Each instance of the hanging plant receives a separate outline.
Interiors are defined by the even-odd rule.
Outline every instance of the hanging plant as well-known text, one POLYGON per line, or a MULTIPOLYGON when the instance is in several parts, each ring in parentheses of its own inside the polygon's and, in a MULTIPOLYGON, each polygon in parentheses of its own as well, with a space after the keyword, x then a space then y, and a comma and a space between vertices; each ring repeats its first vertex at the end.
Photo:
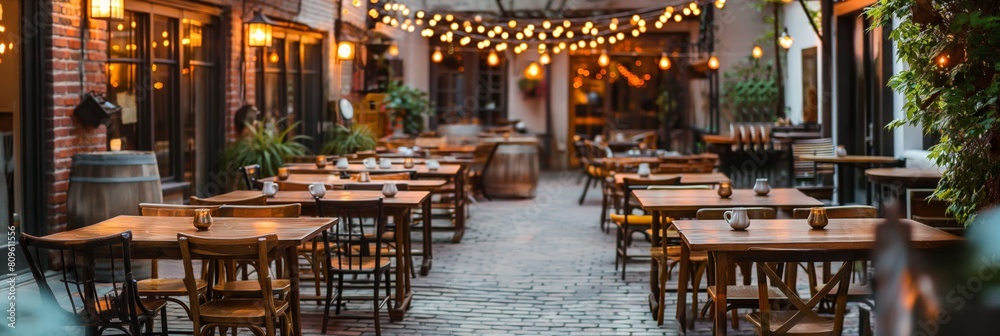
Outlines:
POLYGON ((544 91, 544 83, 542 80, 538 79, 521 78, 518 82, 518 86, 521 92, 528 98, 536 98, 542 96, 544 91))
POLYGON ((897 45, 899 59, 909 65, 908 69, 900 72, 890 80, 890 85, 895 91, 903 93, 906 101, 902 108, 906 116, 887 125, 890 130, 905 125, 921 126, 926 134, 940 136, 940 143, 932 147, 929 157, 946 170, 932 197, 949 202, 949 212, 966 225, 972 223, 977 212, 987 207, 1000 204, 1000 123, 996 122, 1000 116, 997 101, 1000 96, 1000 79, 997 75, 1000 64, 1000 38, 1000 2, 989 0, 959 0, 946 2, 925 0, 880 0, 865 13, 881 26, 892 27, 894 19, 898 18, 898 25, 892 29, 890 37, 897 45))

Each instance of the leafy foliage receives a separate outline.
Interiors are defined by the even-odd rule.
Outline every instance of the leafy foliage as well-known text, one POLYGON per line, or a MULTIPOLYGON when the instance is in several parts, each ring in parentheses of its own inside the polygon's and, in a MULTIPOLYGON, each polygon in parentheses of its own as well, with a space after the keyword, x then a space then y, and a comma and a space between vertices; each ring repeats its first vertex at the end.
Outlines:
POLYGON ((941 142, 931 148, 930 158, 946 169, 933 197, 950 202, 949 211, 967 225, 973 222, 976 211, 1000 203, 1000 127, 997 100, 1000 95, 1000 81, 997 76, 1000 66, 1000 3, 994 0, 955 0, 951 1, 909 0, 881 0, 866 13, 880 26, 891 27, 894 18, 898 18, 898 25, 891 33, 891 39, 897 43, 899 59, 908 64, 910 69, 901 72, 891 79, 889 86, 905 95, 904 117, 889 124, 888 129, 906 125, 921 126, 926 134, 939 135, 941 142))
POLYGON ((300 141, 307 140, 311 138, 303 135, 290 135, 291 131, 297 128, 298 122, 281 129, 280 126, 285 119, 271 121, 254 125, 247 124, 247 133, 236 141, 229 144, 222 155, 222 167, 228 167, 227 171, 234 171, 238 167, 254 164, 260 164, 262 176, 276 176, 277 169, 283 165, 285 157, 300 155, 304 155, 309 151, 300 141))
POLYGON ((774 103, 777 98, 778 90, 773 69, 773 61, 762 62, 751 57, 746 61, 737 65, 723 75, 723 106, 730 110, 735 121, 774 121, 774 103))
POLYGON ((355 125, 349 129, 347 127, 338 124, 332 131, 332 140, 328 141, 322 149, 322 153, 341 155, 353 153, 358 151, 373 150, 376 146, 376 139, 373 131, 367 125, 355 125))
POLYGON ((384 103, 387 108, 391 109, 391 115, 393 119, 400 118, 402 119, 404 130, 407 134, 417 134, 421 132, 423 128, 423 116, 429 113, 431 108, 427 93, 403 84, 398 81, 393 81, 389 85, 384 103))

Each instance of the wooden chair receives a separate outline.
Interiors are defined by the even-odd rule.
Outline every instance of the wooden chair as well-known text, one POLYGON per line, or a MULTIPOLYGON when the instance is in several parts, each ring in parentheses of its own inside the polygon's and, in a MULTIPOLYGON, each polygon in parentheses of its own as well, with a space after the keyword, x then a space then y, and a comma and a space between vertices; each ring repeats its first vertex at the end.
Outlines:
MULTIPOLYGON (((831 176, 834 172, 834 165, 826 163, 816 163, 812 161, 808 161, 800 160, 799 157, 803 155, 826 155, 831 156, 835 155, 832 138, 823 138, 819 139, 807 139, 797 140, 791 145, 793 158, 793 170, 795 179, 812 179, 817 180, 822 176, 831 176)), ((813 185, 820 185, 818 183, 813 185)))
MULTIPOLYGON (((256 280, 248 280, 247 272, 247 265, 254 265, 254 269, 262 267, 255 263, 248 263, 244 260, 237 263, 230 263, 226 269, 226 279, 216 278, 223 281, 213 286, 213 290, 216 294, 226 297, 238 297, 256 296, 261 289, 256 280), (235 275, 238 269, 243 269, 244 274, 240 281, 235 275)), ((301 204, 295 203, 282 205, 224 205, 217 210, 215 216, 220 217, 255 218, 298 218, 301 214, 301 204)), ((273 293, 281 298, 287 298, 291 289, 289 279, 273 279, 272 284, 273 293)), ((306 258, 308 262, 312 263, 311 258, 306 258)), ((280 262, 276 269, 281 269, 280 262)))
MULTIPOLYGON (((190 294, 191 312, 195 332, 203 334, 215 328, 221 328, 220 333, 225 334, 225 328, 247 327, 255 334, 273 336, 280 327, 281 335, 287 335, 292 328, 292 319, 289 301, 274 299, 272 284, 275 280, 271 276, 268 267, 259 267, 257 274, 256 284, 260 290, 256 292, 256 297, 228 298, 215 299, 202 303, 195 294, 190 294)), ((185 282, 189 293, 194 293, 198 285, 192 265, 194 259, 209 260, 211 265, 217 265, 229 260, 252 260, 259 265, 269 265, 278 241, 277 236, 273 234, 263 236, 234 239, 221 239, 205 238, 178 233, 178 239, 184 264, 185 282)), ((214 280, 220 272, 210 269, 209 276, 214 280)))
POLYGON ((258 195, 246 198, 224 201, 216 201, 208 199, 204 199, 194 196, 190 196, 189 201, 190 205, 265 205, 268 197, 263 194, 258 195))
MULTIPOLYGON (((871 206, 853 205, 849 205, 847 206, 833 206, 823 207, 826 211, 828 218, 878 218, 878 212, 876 208, 871 206)), ((792 219, 806 219, 811 211, 811 208, 796 208, 792 210, 792 219)))
POLYGON ((260 183, 256 180, 261 176, 259 176, 261 169, 260 164, 255 164, 239 167, 239 172, 241 173, 246 190, 260 190, 260 183))
POLYGON ((843 324, 846 313, 847 296, 850 285, 850 276, 854 266, 854 262, 846 262, 831 280, 807 301, 803 301, 796 290, 788 286, 776 270, 774 265, 786 262, 813 262, 821 260, 817 256, 829 253, 829 251, 796 251, 784 250, 758 254, 748 253, 736 258, 736 261, 754 261, 757 271, 757 306, 758 311, 747 314, 746 318, 754 327, 756 334, 765 336, 778 335, 841 335, 843 331, 843 324), (813 310, 822 300, 820 299, 831 295, 834 297, 834 315, 832 319, 820 316, 813 310), (788 302, 790 310, 772 310, 774 299, 788 302))
POLYGON ((946 201, 930 198, 934 191, 933 189, 908 189, 906 197, 908 216, 909 218, 922 223, 960 236, 964 235, 966 229, 952 216, 947 213, 948 204, 946 201))
POLYGON ((472 196, 480 194, 488 200, 492 200, 485 191, 484 182, 483 178, 487 169, 492 161, 499 144, 495 142, 483 142, 478 144, 473 154, 472 163, 468 165, 467 180, 469 181, 468 186, 472 196))
POLYGON ((131 231, 96 238, 73 241, 60 241, 37 237, 23 233, 20 239, 21 250, 28 263, 42 300, 48 308, 37 317, 41 323, 65 323, 69 326, 84 326, 89 334, 102 334, 108 329, 116 329, 130 335, 139 335, 144 325, 147 333, 151 333, 158 313, 161 318, 161 332, 164 336, 168 333, 165 308, 166 301, 162 299, 143 299, 136 291, 136 282, 132 273, 130 255, 131 231), (58 286, 66 289, 69 307, 60 304, 50 286, 45 271, 51 263, 64 266, 55 276, 58 286), (95 266, 97 262, 106 267, 107 279, 99 278, 95 273, 95 266))
POLYGON ((587 179, 578 202, 581 206, 586 197, 587 191, 591 188, 591 184, 599 181, 606 175, 601 168, 596 162, 596 159, 602 157, 606 157, 605 150, 603 147, 599 146, 588 140, 584 140, 582 146, 583 151, 582 162, 585 167, 585 171, 587 175, 587 179))
POLYGON ((631 235, 637 231, 645 235, 647 230, 652 226, 652 216, 646 215, 633 215, 632 210, 638 206, 631 201, 631 191, 635 190, 646 189, 652 186, 666 186, 677 185, 680 181, 680 177, 670 179, 654 180, 625 178, 623 181, 623 188, 624 194, 622 206, 624 211, 622 215, 612 215, 612 221, 617 225, 616 244, 616 257, 615 270, 621 262, 621 279, 625 280, 626 268, 629 259, 636 259, 643 256, 634 256, 630 257, 628 254, 628 246, 631 245, 631 235))
POLYGON ((194 217, 196 209, 211 209, 214 216, 218 210, 222 206, 218 205, 182 205, 170 204, 148 203, 139 203, 139 211, 140 215, 145 216, 182 217, 194 217))
MULTIPOLYGON (((738 330, 738 316, 737 309, 744 308, 755 308, 758 300, 757 287, 749 284, 751 272, 751 266, 745 263, 740 265, 743 275, 744 285, 728 285, 727 290, 727 306, 725 309, 733 311, 733 328, 738 330)), ((754 207, 745 208, 749 219, 776 219, 776 210, 772 208, 754 207)), ((697 220, 723 220, 724 212, 733 210, 728 208, 718 208, 714 209, 700 209, 696 214, 697 220)), ((707 266, 707 254, 699 256, 698 260, 702 262, 698 266, 698 270, 694 272, 694 279, 700 282, 700 278, 707 266)), ((711 302, 714 302, 715 294, 715 287, 709 286, 707 290, 711 302)), ((693 313, 697 308, 697 295, 694 295, 693 304, 693 313)), ((698 283, 693 283, 693 293, 697 293, 698 283)), ((772 295, 780 299, 780 294, 776 292, 772 295)), ((696 258, 692 257, 692 263, 696 258)))
POLYGON ((324 249, 329 266, 326 276, 327 281, 322 332, 326 332, 330 318, 374 318, 376 335, 381 335, 380 320, 380 312, 382 308, 391 305, 390 259, 382 256, 383 250, 383 235, 386 231, 387 222, 382 198, 367 200, 325 200, 316 198, 316 204, 319 216, 339 218, 339 223, 323 233, 324 249), (371 316, 345 315, 340 314, 344 299, 343 293, 345 276, 357 276, 360 275, 373 277, 372 287, 373 291, 371 298, 373 304, 371 316), (385 295, 380 297, 381 284, 384 279, 385 295), (331 305, 335 305, 336 316, 330 316, 331 305), (333 291, 335 278, 337 283, 337 290, 333 291))

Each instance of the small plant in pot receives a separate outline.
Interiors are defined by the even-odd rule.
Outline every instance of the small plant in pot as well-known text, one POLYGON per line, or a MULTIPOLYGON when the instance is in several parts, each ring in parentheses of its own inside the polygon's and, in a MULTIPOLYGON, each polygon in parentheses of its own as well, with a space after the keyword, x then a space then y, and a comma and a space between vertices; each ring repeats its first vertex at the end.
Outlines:
POLYGON ((359 151, 372 150, 376 147, 376 139, 373 132, 368 126, 362 125, 355 125, 350 128, 340 125, 336 125, 333 129, 328 131, 331 136, 331 140, 325 143, 322 149, 322 153, 329 154, 341 155, 354 153, 359 151))
POLYGON ((246 123, 246 130, 241 137, 227 146, 222 155, 221 162, 226 171, 233 172, 239 167, 255 164, 259 164, 261 168, 260 176, 273 176, 277 174, 277 169, 283 165, 285 157, 304 155, 310 151, 300 141, 312 140, 309 136, 291 134, 292 131, 298 127, 299 121, 285 127, 281 126, 286 119, 281 119, 255 124, 246 123))
POLYGON ((406 134, 415 135, 420 133, 423 129, 424 123, 423 116, 429 113, 431 108, 427 93, 403 84, 399 81, 395 81, 390 83, 385 99, 383 102, 385 107, 390 110, 390 115, 392 120, 398 120, 402 123, 403 129, 406 134))

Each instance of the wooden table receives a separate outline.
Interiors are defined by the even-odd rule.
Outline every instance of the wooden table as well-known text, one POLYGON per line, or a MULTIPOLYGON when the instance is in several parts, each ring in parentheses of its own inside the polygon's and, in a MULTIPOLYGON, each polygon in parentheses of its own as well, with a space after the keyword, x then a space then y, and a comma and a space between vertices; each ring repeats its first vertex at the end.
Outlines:
MULTIPOLYGON (((876 227, 885 219, 830 219, 827 227, 822 230, 814 230, 803 220, 752 220, 749 228, 744 231, 731 230, 727 222, 719 220, 706 221, 690 220, 674 220, 674 226, 679 232, 682 241, 681 258, 682 265, 688 262, 691 251, 707 251, 714 257, 716 278, 714 286, 716 291, 714 320, 716 335, 725 335, 727 330, 726 320, 726 304, 727 286, 735 278, 728 271, 733 261, 743 255, 769 253, 759 249, 793 249, 826 250, 831 261, 850 261, 844 257, 863 255, 874 248, 876 227)), ((930 249, 954 246, 962 243, 962 238, 904 218, 903 222, 912 228, 911 249, 930 249)), ((687 284, 679 281, 677 316, 683 327, 687 324, 686 296, 687 284)), ((687 277, 688 270, 681 268, 679 278, 687 277)))
POLYGON ((730 180, 725 174, 716 172, 717 173, 692 173, 670 174, 650 174, 647 178, 642 178, 636 173, 617 173, 615 176, 615 183, 621 185, 623 182, 624 178, 650 180, 654 181, 659 180, 670 179, 681 176, 680 185, 716 185, 722 182, 730 182, 730 180))
POLYGON ((182 233, 209 238, 239 238, 275 234, 278 238, 277 249, 282 250, 288 269, 289 278, 292 289, 289 300, 291 305, 295 335, 301 335, 301 305, 300 282, 296 247, 317 237, 324 231, 336 224, 337 219, 331 218, 237 218, 215 217, 212 229, 205 231, 198 231, 192 224, 192 217, 118 216, 96 224, 46 236, 47 239, 60 240, 77 240, 90 239, 131 230, 133 235, 131 243, 131 257, 137 259, 182 259, 179 245, 177 241, 177 234, 182 233))
POLYGON ((870 182, 881 184, 885 184, 898 185, 903 188, 935 188, 943 175, 938 171, 930 169, 904 168, 872 168, 865 171, 866 176, 870 182))
POLYGON ((415 172, 418 167, 410 168, 406 168, 401 165, 393 165, 389 168, 379 168, 376 164, 376 168, 367 168, 362 164, 355 163, 349 164, 348 168, 343 170, 337 168, 335 164, 328 164, 322 168, 317 167, 314 163, 290 163, 283 166, 288 169, 291 174, 306 174, 339 173, 343 171, 354 174, 362 172, 377 173, 396 173, 415 172))
POLYGON ((279 181, 274 177, 270 177, 259 180, 265 182, 290 183, 306 184, 319 183, 323 183, 329 189, 343 189, 344 184, 384 184, 389 182, 409 185, 410 191, 432 191, 445 185, 448 182, 444 180, 434 180, 430 179, 422 180, 373 180, 369 182, 361 182, 349 179, 341 179, 338 175, 330 174, 290 174, 287 180, 279 181))
POLYGON ((625 164, 638 164, 643 163, 656 164, 660 163, 660 159, 656 157, 611 157, 607 158, 597 158, 593 160, 596 164, 608 166, 608 165, 625 164))
MULTIPOLYGON (((900 166, 906 161, 894 157, 886 156, 850 155, 841 156, 819 155, 802 155, 797 158, 803 161, 812 161, 815 169, 815 165, 819 163, 826 163, 836 165, 836 173, 838 176, 838 181, 837 185, 838 195, 837 200, 838 204, 846 204, 848 201, 846 197, 847 193, 841 192, 839 185, 849 181, 853 181, 853 173, 844 178, 841 173, 840 165, 852 165, 856 167, 867 168, 877 165, 895 165, 900 166)), ((871 199, 871 189, 866 187, 866 202, 871 199)), ((818 186, 820 176, 816 175, 816 183, 818 186)))
MULTIPOLYGON (((733 195, 728 199, 724 199, 718 196, 717 190, 665 190, 634 190, 633 194, 643 210, 652 215, 652 247, 661 247, 661 218, 693 218, 698 209, 709 208, 759 207, 769 207, 789 211, 794 208, 823 207, 823 203, 793 188, 775 188, 766 196, 758 196, 750 189, 733 189, 733 195)), ((652 260, 650 276, 650 302, 657 302, 659 289, 658 272, 654 261, 652 260)), ((687 278, 679 278, 681 283, 686 283, 687 278)), ((687 265, 682 263, 679 267, 683 268, 687 265)))
MULTIPOLYGON (((382 198, 387 216, 393 216, 397 221, 395 238, 396 242, 396 281, 395 306, 389 309, 391 319, 397 321, 402 319, 412 299, 412 292, 410 282, 411 277, 409 264, 412 251, 410 247, 410 210, 422 206, 426 214, 430 212, 430 191, 399 191, 395 197, 385 198, 380 191, 359 191, 333 190, 327 191, 323 199, 328 200, 354 200, 382 198)), ((297 203, 302 204, 304 212, 315 207, 315 199, 306 191, 279 191, 274 197, 266 199, 268 205, 297 203)), ((424 231, 422 272, 430 269, 432 257, 430 231, 425 224, 424 231)), ((260 191, 247 191, 243 190, 228 193, 208 198, 212 201, 221 202, 228 200, 241 199, 257 195, 260 191)))

